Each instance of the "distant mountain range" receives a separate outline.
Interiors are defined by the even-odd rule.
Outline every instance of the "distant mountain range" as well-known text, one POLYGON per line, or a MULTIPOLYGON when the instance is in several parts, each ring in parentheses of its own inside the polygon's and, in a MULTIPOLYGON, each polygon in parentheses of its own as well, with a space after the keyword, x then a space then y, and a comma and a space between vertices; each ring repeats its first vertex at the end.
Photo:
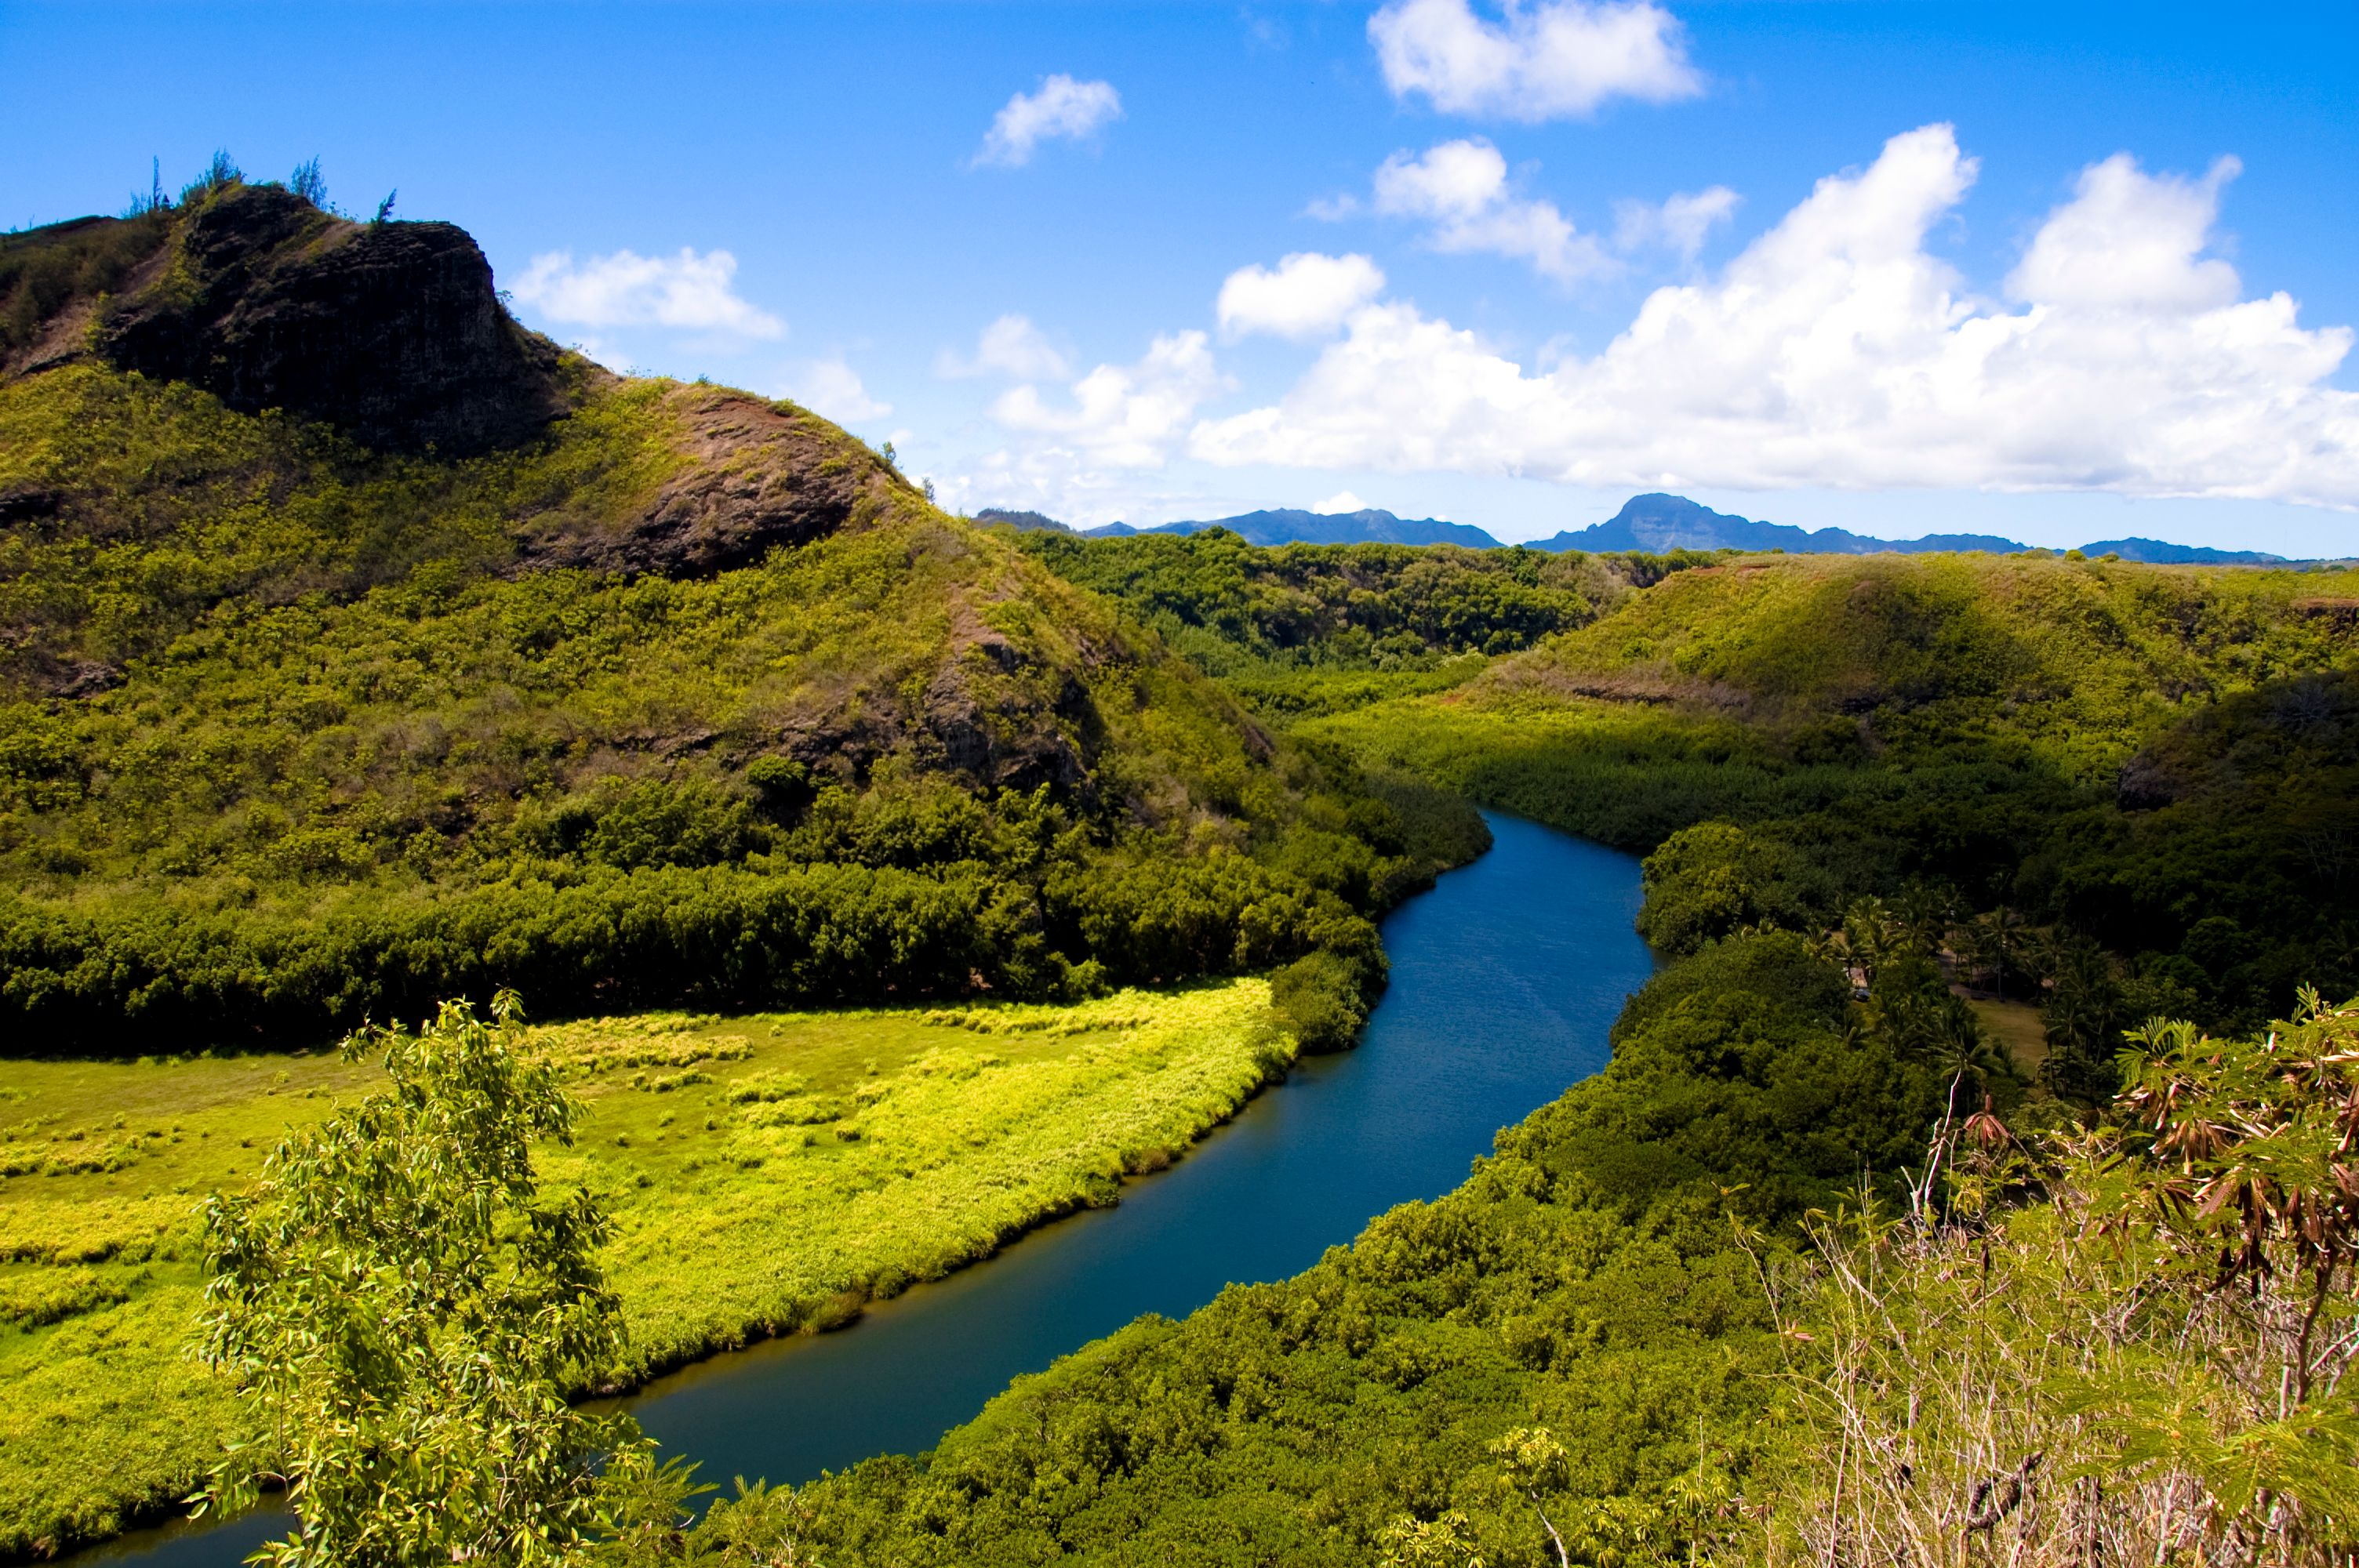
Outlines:
MULTIPOLYGON (((2018 541, 1985 535, 1930 535, 1909 540, 1889 540, 1831 527, 1812 530, 1723 514, 1681 496, 1652 492, 1634 497, 1611 520, 1530 543, 1537 550, 1600 552, 1734 549, 1830 554, 1964 552, 2019 553, 2028 547, 2018 541)), ((1118 537, 1147 533, 1188 535, 1217 527, 1228 529, 1255 545, 1385 543, 1413 545, 1451 544, 1473 548, 1499 548, 1502 543, 1480 528, 1432 519, 1405 519, 1375 507, 1347 514, 1318 514, 1298 509, 1264 510, 1220 519, 1179 521, 1140 529, 1120 522, 1079 531, 1036 512, 990 509, 976 513, 976 521, 1006 523, 1021 529, 1072 533, 1083 537, 1118 537)), ((2230 551, 2133 537, 2096 542, 2081 547, 2089 556, 2118 555, 2122 559, 2149 564, 2284 565, 2286 557, 2261 552, 2230 551)))
POLYGON ((2142 537, 2127 537, 2081 546, 2082 553, 2093 557, 2117 553, 2123 559, 2155 564, 2245 565, 2288 565, 2288 557, 2263 552, 2224 551, 2201 546, 2186 546, 2142 537))
MULTIPOLYGON (((1749 551, 1836 554, 1968 552, 2020 553, 2028 547, 2018 541, 1984 534, 1930 535, 1914 539, 1889 540, 1831 527, 1812 531, 1718 513, 1684 497, 1650 492, 1632 498, 1612 520, 1577 531, 1565 531, 1532 544, 1534 549, 1598 552, 1734 548, 1749 551)), ((2122 538, 2080 546, 2091 557, 2114 553, 2124 559, 2149 564, 2283 564, 2285 557, 2261 552, 2233 552, 2140 538, 2122 538)))
POLYGON ((1070 532, 1087 537, 1120 537, 1149 533, 1187 535, 1219 527, 1235 533, 1253 545, 1386 543, 1415 546, 1451 544, 1472 548, 1498 548, 1501 543, 1480 528, 1432 519, 1408 520, 1377 508, 1345 514, 1319 514, 1299 509, 1265 510, 1219 519, 1178 521, 1142 529, 1119 522, 1087 530, 1074 530, 1038 513, 987 509, 975 514, 977 521, 1007 523, 1020 529, 1070 532))

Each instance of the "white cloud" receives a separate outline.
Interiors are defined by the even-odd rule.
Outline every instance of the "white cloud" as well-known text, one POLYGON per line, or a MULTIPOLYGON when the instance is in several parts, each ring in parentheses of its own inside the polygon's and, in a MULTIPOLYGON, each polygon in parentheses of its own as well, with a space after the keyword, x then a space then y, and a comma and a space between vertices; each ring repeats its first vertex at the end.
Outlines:
POLYGON ((1404 151, 1393 154, 1378 169, 1375 178, 1375 202, 1379 212, 1462 222, 1475 218, 1506 200, 1506 167, 1504 157, 1488 141, 1473 137, 1439 144, 1416 159, 1404 151))
POLYGON ((2129 494, 2249 497, 2359 509, 2359 395, 2327 384, 2354 341, 2349 327, 2302 329, 2285 293, 2246 300, 2228 264, 2204 254, 2226 166, 2201 183, 2146 175, 2125 157, 2091 168, 2073 198, 2048 216, 2010 283, 2022 308, 1975 299, 1924 243, 1930 227, 1955 208, 1977 171, 1944 124, 1896 135, 1868 168, 1832 177, 1708 281, 1656 289, 1604 351, 1534 374, 1469 333, 1396 301, 1364 307, 1280 403, 1194 427, 1190 450, 1211 462, 1527 475, 1611 487, 2085 489, 2129 494))
POLYGON ((949 380, 997 374, 1017 380, 1061 378, 1071 373, 1066 356, 1026 316, 1012 313, 1001 315, 981 331, 974 354, 968 358, 946 350, 936 357, 936 373, 949 380))
POLYGON ((1019 167, 1028 162, 1038 143, 1048 139, 1085 137, 1123 114, 1116 89, 1104 81, 1080 81, 1061 73, 1047 77, 1037 93, 1016 92, 995 118, 973 161, 977 165, 1019 167))
POLYGON ((1497 24, 1477 16, 1467 0, 1397 0, 1375 13, 1367 26, 1387 85, 1397 98, 1422 93, 1438 109, 1451 114, 1496 116, 1526 123, 1588 114, 1610 97, 1624 96, 1658 103, 1696 95, 1702 82, 1687 60, 1681 27, 1669 12, 1648 2, 1590 4, 1583 0, 1543 0, 1536 5, 1507 0, 1497 24))
POLYGON ((1318 514, 1349 514, 1368 509, 1369 504, 1347 489, 1313 505, 1310 510, 1318 514))
POLYGON ((1161 466, 1169 449, 1183 437, 1199 406, 1230 385, 1216 367, 1204 332, 1185 331, 1154 338, 1147 355, 1130 366, 1101 364, 1071 385, 1072 404, 1069 408, 1050 407, 1030 384, 1012 388, 993 403, 992 416, 1009 429, 1054 438, 1057 443, 1087 452, 1097 461, 1117 467, 1151 468, 1161 466))
POLYGON ((534 257, 524 277, 512 287, 515 297, 550 321, 601 328, 651 326, 700 330, 745 339, 775 339, 786 332, 785 322, 738 297, 733 287, 737 260, 725 249, 703 254, 685 247, 674 257, 643 257, 627 249, 578 264, 571 253, 548 253, 534 257))
POLYGON ((1489 141, 1473 137, 1439 144, 1419 157, 1397 152, 1377 169, 1374 182, 1374 207, 1381 214, 1423 220, 1430 224, 1426 242, 1442 252, 1491 254, 1528 261, 1540 274, 1564 285, 1613 269, 1614 263, 1594 237, 1580 232, 1551 201, 1518 199, 1509 192, 1506 159, 1489 141))
POLYGON ((1314 337, 1335 330, 1352 312, 1381 293, 1386 278, 1370 257, 1356 253, 1335 257, 1316 253, 1295 253, 1284 257, 1274 270, 1256 265, 1238 269, 1223 283, 1215 308, 1223 332, 1234 336, 1260 331, 1293 338, 1314 337))
POLYGON ((1174 491, 1158 471, 1185 438, 1201 406, 1233 384, 1218 370, 1205 332, 1186 331, 1155 338, 1140 360, 1126 365, 1101 364, 1071 384, 1069 396, 1051 403, 1030 383, 1007 389, 991 406, 992 417, 1017 438, 1005 448, 948 468, 939 478, 944 499, 962 507, 997 505, 1035 508, 1066 522, 1086 524, 1116 520, 1207 514, 1201 501, 1174 491))
POLYGON ((986 506, 1036 510, 1075 527, 1088 527, 1123 519, 1142 525, 1172 518, 1230 515, 1263 503, 1259 496, 1211 496, 1175 481, 1159 470, 1110 468, 1093 460, 1091 455, 1060 445, 1026 445, 992 451, 934 473, 942 503, 969 512, 986 506))
POLYGON ((1658 204, 1632 201, 1616 202, 1615 248, 1626 252, 1658 245, 1677 251, 1683 262, 1692 262, 1712 226, 1730 221, 1741 200, 1734 189, 1715 185, 1699 192, 1675 194, 1658 204))
POLYGON ((2205 247, 2222 188, 2242 169, 2237 159, 2223 157, 2201 182, 2144 175, 2126 153, 2115 155, 2082 172, 2074 200, 2057 212, 2039 232, 2006 284, 2012 296, 2024 301, 2067 306, 2142 305, 2161 309, 2203 309, 2235 301, 2241 287, 2233 265, 2222 259, 2192 260, 2205 247))
POLYGON ((805 362, 790 371, 780 388, 780 394, 840 424, 879 418, 891 413, 891 406, 870 396, 859 374, 839 355, 805 362))

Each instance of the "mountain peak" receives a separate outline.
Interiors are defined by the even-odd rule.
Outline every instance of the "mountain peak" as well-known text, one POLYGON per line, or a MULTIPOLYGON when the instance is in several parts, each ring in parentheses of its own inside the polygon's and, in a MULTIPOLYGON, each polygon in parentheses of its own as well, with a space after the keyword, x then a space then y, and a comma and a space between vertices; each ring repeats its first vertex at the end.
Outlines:
POLYGON ((272 409, 331 424, 372 449, 462 456, 525 441, 540 431, 566 406, 559 349, 512 320, 497 296, 489 262, 466 232, 448 222, 353 222, 275 185, 232 182, 194 195, 180 209, 129 219, 82 221, 8 237, 11 250, 40 251, 142 249, 106 302, 80 298, 57 314, 94 318, 91 333, 49 332, 56 345, 27 371, 89 348, 117 368, 198 385, 243 414, 272 409))
POLYGON ((1854 534, 1840 528, 1808 530, 1719 513, 1686 497, 1659 492, 1633 496, 1610 521, 1534 542, 1531 547, 1543 550, 1600 552, 1734 549, 1821 554, 1915 553, 1983 550, 2013 554, 2026 548, 2020 543, 1990 535, 1932 535, 1913 540, 1897 541, 1854 534))

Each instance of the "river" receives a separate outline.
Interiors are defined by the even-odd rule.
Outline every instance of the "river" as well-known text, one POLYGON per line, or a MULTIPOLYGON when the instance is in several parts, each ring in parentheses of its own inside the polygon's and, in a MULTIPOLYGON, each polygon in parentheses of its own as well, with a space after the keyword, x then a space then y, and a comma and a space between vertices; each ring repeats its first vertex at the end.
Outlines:
MULTIPOLYGON (((1392 982, 1355 1051, 1307 1061, 1168 1171, 1125 1184, 1119 1206, 1065 1217, 946 1281, 915 1287, 839 1333, 772 1341, 705 1360, 653 1384, 625 1402, 665 1451, 699 1460, 708 1480, 741 1476, 796 1484, 876 1453, 925 1451, 1009 1383, 1149 1311, 1183 1316, 1232 1283, 1296 1274, 1394 1204, 1436 1196, 1460 1183, 1500 1127, 1515 1122, 1605 1064, 1609 1026, 1653 966, 1633 926, 1641 894, 1636 860, 1516 818, 1487 814, 1493 849, 1396 911, 1384 925, 1392 982)), ((131 1534, 74 1560, 161 1568, 229 1568, 285 1521, 269 1511, 208 1530, 181 1524, 131 1534)))

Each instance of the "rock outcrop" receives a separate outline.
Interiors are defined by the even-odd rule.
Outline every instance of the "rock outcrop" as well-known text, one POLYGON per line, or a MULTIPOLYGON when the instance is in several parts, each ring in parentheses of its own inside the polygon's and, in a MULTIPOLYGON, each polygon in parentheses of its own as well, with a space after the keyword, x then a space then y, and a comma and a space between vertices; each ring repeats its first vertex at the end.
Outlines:
POLYGON ((588 523, 569 514, 529 519, 519 527, 520 570, 551 566, 692 578, 757 562, 773 547, 808 544, 894 502, 923 503, 917 489, 867 449, 817 416, 745 393, 702 384, 676 387, 665 396, 679 428, 684 466, 640 511, 624 522, 588 523))
POLYGON ((485 256, 463 230, 444 222, 352 223, 277 187, 231 185, 190 208, 158 276, 113 310, 97 335, 98 351, 124 369, 198 384, 245 413, 274 408, 332 424, 372 449, 462 456, 529 439, 564 409, 557 347, 517 325, 501 305, 485 256))

